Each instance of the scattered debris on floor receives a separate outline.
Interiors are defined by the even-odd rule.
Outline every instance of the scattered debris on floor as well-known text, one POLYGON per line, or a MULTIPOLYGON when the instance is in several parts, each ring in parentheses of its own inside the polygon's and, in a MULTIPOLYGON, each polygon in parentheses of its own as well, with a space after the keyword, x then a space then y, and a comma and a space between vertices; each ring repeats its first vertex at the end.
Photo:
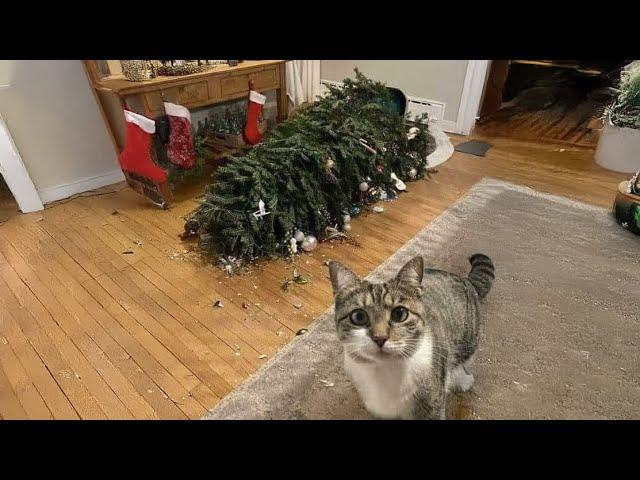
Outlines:
POLYGON ((114 209, 111 214, 114 215, 119 215, 120 212, 116 209, 114 209))
POLYGON ((193 220, 190 220, 185 223, 184 232, 180 234, 181 240, 185 240, 200 234, 200 228, 197 222, 193 220))
POLYGON ((329 388, 334 386, 334 383, 324 379, 320 379, 320 384, 321 382, 324 386, 329 388))
POLYGON ((298 302, 293 304, 293 307, 297 309, 301 309, 303 305, 301 305, 303 304, 298 302))
POLYGON ((431 176, 434 174, 438 173, 438 170, 434 168, 427 168, 426 167, 425 172, 427 179, 431 179, 431 176))
POLYGON ((384 212, 384 208, 381 206, 375 205, 372 209, 374 213, 380 213, 384 212))
POLYGON ((283 332, 279 330, 275 332, 277 336, 279 336, 283 335, 283 332))
POLYGON ((213 307, 218 308, 223 308, 224 306, 221 300, 217 300, 213 303, 213 307))
POLYGON ((122 254, 126 255, 130 255, 134 254, 134 252, 129 250, 130 251, 123 251, 122 254))
POLYGON ((294 268, 293 273, 291 277, 285 280, 285 282, 281 285, 281 289, 286 292, 291 284, 295 283, 296 284, 303 285, 309 283, 308 279, 300 274, 297 268, 294 268))
POLYGON ((248 303, 244 302, 242 304, 242 308, 245 309, 249 309, 249 307, 248 303))
POLYGON ((141 246, 144 244, 139 240, 134 240, 133 243, 137 245, 141 246))
MULTIPOLYGON (((340 240, 341 242, 345 242, 355 246, 360 246, 359 242, 351 235, 345 232, 341 232, 335 227, 328 226, 325 230, 326 235, 325 237, 325 241, 334 240, 340 240)), ((333 248, 333 246, 330 247, 333 248)))
POLYGON ((303 328, 299 330, 296 332, 297 337, 298 336, 308 333, 307 332, 309 331, 305 328, 303 328))
POLYGON ((266 354, 262 354, 257 358, 262 359, 266 359, 267 357, 267 355, 266 354))

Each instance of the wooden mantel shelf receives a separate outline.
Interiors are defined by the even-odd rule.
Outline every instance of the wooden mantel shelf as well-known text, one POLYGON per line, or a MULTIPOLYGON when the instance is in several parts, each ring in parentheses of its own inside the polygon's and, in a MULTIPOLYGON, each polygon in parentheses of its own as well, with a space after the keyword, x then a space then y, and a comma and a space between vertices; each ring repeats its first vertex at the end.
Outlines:
POLYGON ((124 148, 124 107, 153 119, 163 114, 165 101, 179 104, 189 108, 199 108, 248 97, 249 81, 252 81, 255 89, 262 92, 277 91, 278 120, 281 121, 287 118, 287 106, 285 60, 246 60, 236 66, 218 65, 199 73, 177 76, 160 76, 146 81, 136 82, 128 80, 121 74, 99 77, 95 61, 87 60, 85 64, 87 72, 117 152, 124 148))
POLYGON ((96 82, 96 88, 103 90, 110 91, 119 95, 130 95, 172 86, 201 81, 211 76, 222 77, 244 73, 261 71, 284 63, 286 61, 280 60, 246 60, 236 66, 231 66, 224 64, 213 66, 208 70, 188 75, 174 76, 160 76, 146 81, 136 82, 128 80, 121 74, 106 77, 96 82))

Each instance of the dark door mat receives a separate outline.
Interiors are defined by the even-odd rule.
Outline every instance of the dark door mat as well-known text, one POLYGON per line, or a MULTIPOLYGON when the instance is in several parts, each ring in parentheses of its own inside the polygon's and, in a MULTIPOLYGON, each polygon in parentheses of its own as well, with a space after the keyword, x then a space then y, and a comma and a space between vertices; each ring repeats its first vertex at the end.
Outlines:
POLYGON ((477 140, 466 141, 455 146, 455 150, 460 152, 478 156, 484 157, 486 153, 492 146, 492 144, 477 140))

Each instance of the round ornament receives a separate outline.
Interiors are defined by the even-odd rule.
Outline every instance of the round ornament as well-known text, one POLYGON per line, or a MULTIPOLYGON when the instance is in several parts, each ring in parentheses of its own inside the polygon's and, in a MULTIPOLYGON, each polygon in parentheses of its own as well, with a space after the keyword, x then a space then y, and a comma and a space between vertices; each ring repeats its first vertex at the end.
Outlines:
POLYGON ((302 242, 301 246, 304 251, 309 252, 313 250, 317 247, 318 243, 316 237, 312 235, 307 235, 302 242))

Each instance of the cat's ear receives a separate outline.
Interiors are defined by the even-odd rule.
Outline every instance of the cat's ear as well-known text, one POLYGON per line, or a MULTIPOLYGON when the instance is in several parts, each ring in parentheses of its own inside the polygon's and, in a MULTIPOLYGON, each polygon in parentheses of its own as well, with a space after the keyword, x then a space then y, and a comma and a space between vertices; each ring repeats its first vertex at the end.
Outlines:
POLYGON ((332 260, 329 264, 329 269, 331 281, 333 288, 334 295, 343 290, 347 290, 355 287, 360 284, 359 278, 351 271, 340 263, 332 260))
POLYGON ((420 285, 422 282, 424 271, 424 261, 422 256, 416 256, 407 263, 399 272, 396 277, 398 281, 405 282, 420 285))

